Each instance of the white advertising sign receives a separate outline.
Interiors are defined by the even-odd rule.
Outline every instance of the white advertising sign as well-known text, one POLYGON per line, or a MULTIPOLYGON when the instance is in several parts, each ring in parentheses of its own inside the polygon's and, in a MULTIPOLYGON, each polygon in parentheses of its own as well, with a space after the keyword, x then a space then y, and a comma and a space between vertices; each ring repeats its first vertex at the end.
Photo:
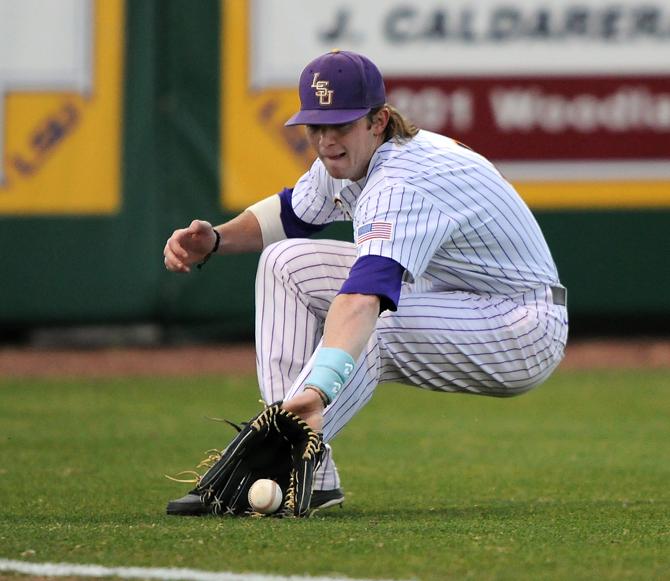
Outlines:
POLYGON ((303 66, 308 60, 333 48, 348 49, 366 54, 378 64, 386 76, 483 76, 635 74, 670 73, 670 3, 666 0, 584 0, 577 2, 562 0, 451 0, 447 1, 343 0, 252 0, 250 41, 252 86, 258 88, 293 86, 303 66))

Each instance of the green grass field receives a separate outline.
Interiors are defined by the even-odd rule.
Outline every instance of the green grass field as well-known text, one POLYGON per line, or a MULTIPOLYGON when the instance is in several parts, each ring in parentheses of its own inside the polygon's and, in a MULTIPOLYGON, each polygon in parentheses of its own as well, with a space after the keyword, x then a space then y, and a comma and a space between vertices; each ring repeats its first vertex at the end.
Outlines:
POLYGON ((408 579, 670 579, 670 372, 604 372, 559 372, 541 388, 519 398, 506 400, 427 392, 400 386, 381 386, 373 400, 334 442, 347 499, 344 509, 331 509, 306 520, 181 518, 164 516, 165 502, 187 490, 163 477, 195 466, 205 449, 224 446, 233 434, 227 426, 202 419, 207 415, 243 420, 260 409, 253 378, 144 379, 92 381, 0 380, 0 558, 41 562, 93 563, 111 566, 182 567, 218 571, 408 579))

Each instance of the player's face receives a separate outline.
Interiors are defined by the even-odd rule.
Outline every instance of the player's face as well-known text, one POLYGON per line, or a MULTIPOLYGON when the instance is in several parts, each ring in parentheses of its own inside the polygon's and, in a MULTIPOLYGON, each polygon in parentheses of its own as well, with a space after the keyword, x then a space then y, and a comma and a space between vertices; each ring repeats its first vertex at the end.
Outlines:
POLYGON ((382 142, 383 126, 376 120, 372 123, 364 117, 351 123, 342 125, 307 125, 307 137, 329 174, 333 177, 339 179, 359 180, 365 176, 371 159, 375 151, 382 142))

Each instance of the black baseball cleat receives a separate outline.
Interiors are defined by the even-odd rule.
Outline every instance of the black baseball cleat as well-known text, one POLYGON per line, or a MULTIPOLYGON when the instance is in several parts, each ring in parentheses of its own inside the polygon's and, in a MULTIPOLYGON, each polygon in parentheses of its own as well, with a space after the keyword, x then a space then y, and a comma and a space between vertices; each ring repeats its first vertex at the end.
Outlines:
POLYGON ((166 511, 168 515, 187 516, 198 516, 205 515, 210 513, 209 507, 203 502, 198 494, 191 492, 182 497, 168 502, 166 511))
POLYGON ((339 488, 328 490, 313 490, 312 497, 310 503, 310 507, 312 510, 323 509, 338 505, 341 506, 344 501, 344 492, 339 488))

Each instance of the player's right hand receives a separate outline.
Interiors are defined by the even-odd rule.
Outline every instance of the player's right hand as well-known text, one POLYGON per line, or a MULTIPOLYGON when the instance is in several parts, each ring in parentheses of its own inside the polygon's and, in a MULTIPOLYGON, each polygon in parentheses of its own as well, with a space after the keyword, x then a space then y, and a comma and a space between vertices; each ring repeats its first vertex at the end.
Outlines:
POLYGON ((187 228, 175 230, 166 243, 164 250, 164 264, 169 271, 187 273, 191 270, 191 265, 201 262, 211 251, 216 241, 216 236, 210 223, 202 220, 193 220, 187 228))

